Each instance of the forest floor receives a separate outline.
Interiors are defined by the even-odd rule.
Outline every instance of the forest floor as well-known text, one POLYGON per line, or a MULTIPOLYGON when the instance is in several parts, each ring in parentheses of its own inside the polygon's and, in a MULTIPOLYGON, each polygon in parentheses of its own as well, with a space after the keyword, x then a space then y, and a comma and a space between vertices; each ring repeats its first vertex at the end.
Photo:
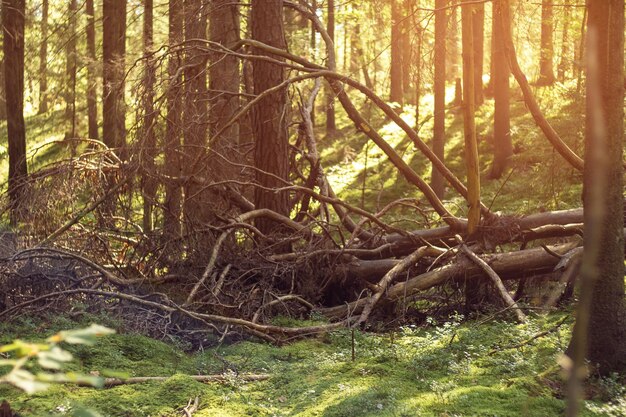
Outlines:
MULTIPOLYGON (((340 330, 280 347, 246 340, 198 350, 179 340, 159 341, 124 330, 124 325, 105 315, 91 316, 85 313, 78 321, 57 317, 0 324, 0 345, 18 337, 25 340, 40 340, 56 331, 96 322, 117 329, 118 334, 104 338, 94 347, 69 347, 77 360, 69 368, 82 373, 111 370, 134 376, 167 376, 167 381, 128 385, 99 390, 69 385, 58 386, 30 397, 10 387, 0 386, 0 400, 7 399, 22 416, 72 415, 78 404, 98 411, 103 416, 183 416, 182 408, 197 395, 201 407, 192 416, 465 416, 562 416, 566 401, 562 399, 563 383, 557 361, 569 341, 573 315, 571 310, 533 317, 524 325, 507 322, 500 316, 486 316, 467 321, 458 316, 431 319, 426 326, 403 326, 391 332, 369 333, 355 332, 355 360, 352 356, 352 336, 350 330, 340 330), (245 384, 233 374, 228 383, 199 383, 185 375, 224 373, 226 362, 239 373, 269 374, 269 380, 245 384), (550 333, 524 344, 538 334, 553 329, 550 333), (555 329, 567 315, 567 320, 555 329)), ((536 127, 519 96, 514 96, 512 106, 512 134, 517 153, 512 157, 510 170, 500 180, 487 180, 492 151, 490 142, 493 101, 488 99, 477 114, 483 184, 482 200, 495 211, 517 214, 580 207, 582 175, 566 165, 536 127)), ((339 132, 319 137, 323 164, 339 196, 374 213, 396 198, 415 196, 414 188, 406 183, 373 145, 357 134, 343 114, 338 112, 339 132)), ((566 142, 580 155, 583 147, 583 103, 572 85, 536 91, 542 110, 566 142)), ((37 169, 69 155, 69 149, 56 144, 63 136, 54 128, 62 125, 62 111, 27 118, 30 170, 37 169)), ((610 378, 595 381, 582 415, 626 416, 626 397, 622 385, 610 378), (608 406, 608 398, 616 398, 622 403, 608 406)), ((372 123, 419 174, 429 179, 430 167, 402 132, 376 114, 371 114, 372 123)), ((447 163, 460 178, 464 179, 462 117, 452 109, 447 116, 447 163)), ((6 136, 0 136, 0 176, 7 177, 6 136)), ((463 215, 465 202, 450 194, 444 203, 456 214, 463 215)), ((432 131, 432 121, 425 116, 420 132, 427 139, 432 131)), ((414 108, 406 106, 402 115, 414 125, 414 108)), ((277 319, 276 324, 300 325, 288 319, 277 319)), ((420 108, 432 108, 426 96, 420 108)))
MULTIPOLYGON (((570 337, 571 319, 563 320, 570 312, 536 315, 524 325, 505 322, 497 315, 466 321, 457 315, 438 323, 430 318, 424 327, 409 326, 379 334, 355 332, 355 356, 352 360, 352 339, 350 330, 339 330, 281 347, 247 341, 243 341, 202 349, 193 349, 175 340, 165 343, 138 334, 122 332, 102 338, 95 346, 68 347, 75 359, 68 369, 81 373, 106 372, 125 373, 129 376, 167 376, 167 380, 99 389, 60 385, 38 394, 28 396, 11 387, 0 385, 0 399, 6 399, 23 416, 68 416, 81 406, 97 411, 103 416, 125 417, 144 416, 181 416, 190 399, 199 398, 199 409, 192 416, 346 416, 533 416, 542 417, 563 415, 565 404, 562 394, 563 384, 557 362, 570 337), (250 383, 240 381, 231 368, 228 383, 198 383, 186 375, 217 374, 225 372, 225 363, 241 374, 269 374, 269 380, 250 383)), ((57 317, 44 320, 25 320, 0 327, 0 344, 9 342, 15 337, 36 341, 61 329, 74 328, 95 321, 115 328, 121 325, 105 315, 93 316, 85 314, 76 321, 57 317)), ((597 402, 615 396, 620 387, 614 379, 603 379, 595 383, 591 394, 597 402)), ((586 400, 583 415, 623 416, 626 409, 586 400)), ((279 324, 298 324, 283 317, 279 324)))

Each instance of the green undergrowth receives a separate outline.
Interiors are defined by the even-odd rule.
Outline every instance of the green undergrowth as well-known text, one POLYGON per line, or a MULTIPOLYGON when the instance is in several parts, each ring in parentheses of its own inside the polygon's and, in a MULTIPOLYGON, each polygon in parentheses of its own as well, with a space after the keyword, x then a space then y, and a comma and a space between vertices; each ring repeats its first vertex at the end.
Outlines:
MULTIPOLYGON (((130 376, 172 376, 165 381, 121 386, 102 390, 65 385, 29 397, 10 387, 0 386, 0 399, 7 399, 18 412, 25 416, 70 415, 71 410, 81 406, 98 411, 104 416, 179 416, 189 400, 198 397, 201 405, 194 416, 315 416, 334 417, 347 416, 561 416, 566 403, 561 398, 562 382, 556 363, 570 336, 570 320, 553 332, 520 347, 515 347, 542 331, 553 328, 567 313, 557 313, 546 316, 536 316, 523 325, 502 321, 497 317, 474 321, 463 321, 459 315, 438 323, 431 319, 425 327, 407 326, 385 334, 355 332, 355 359, 352 361, 352 339, 350 330, 341 330, 278 347, 259 342, 245 341, 184 353, 181 343, 167 343, 123 331, 103 339, 95 346, 69 347, 76 359, 73 369, 85 373, 125 372, 130 376), (225 373, 231 375, 227 383, 198 383, 186 375, 225 373), (233 374, 232 367, 241 373, 270 374, 269 380, 245 384, 233 374)), ((50 326, 34 319, 0 326, 0 343, 18 337, 37 341, 61 327, 77 327, 87 321, 107 318, 88 316, 77 322, 56 318, 50 326)), ((604 414, 606 405, 588 402, 583 415, 624 415, 620 414, 604 414)))

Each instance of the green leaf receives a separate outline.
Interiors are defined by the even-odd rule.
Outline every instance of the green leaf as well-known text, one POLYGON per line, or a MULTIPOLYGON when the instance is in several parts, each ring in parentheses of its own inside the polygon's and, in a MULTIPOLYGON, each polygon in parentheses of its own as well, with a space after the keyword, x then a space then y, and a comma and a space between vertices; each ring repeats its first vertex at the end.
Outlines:
POLYGON ((24 391, 28 394, 31 394, 45 390, 49 387, 49 384, 44 382, 38 381, 34 374, 22 369, 18 369, 13 371, 4 377, 5 381, 24 391))
POLYGON ((103 336, 115 333, 115 331, 106 327, 97 324, 93 324, 86 328, 81 329, 62 331, 53 336, 48 339, 49 342, 54 343, 63 341, 72 344, 82 344, 91 345, 95 343, 97 338, 103 336))
POLYGON ((62 349, 57 346, 53 346, 51 350, 47 351, 39 352, 37 356, 39 364, 43 367, 47 369, 51 369, 58 370, 62 368, 63 363, 71 361, 73 358, 72 354, 62 349))

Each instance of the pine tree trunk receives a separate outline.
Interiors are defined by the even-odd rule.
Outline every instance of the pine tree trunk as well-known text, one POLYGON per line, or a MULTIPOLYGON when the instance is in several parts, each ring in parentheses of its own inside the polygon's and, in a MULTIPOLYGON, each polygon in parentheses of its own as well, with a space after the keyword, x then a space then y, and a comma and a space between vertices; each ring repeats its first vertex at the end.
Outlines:
POLYGON ((104 0, 103 5, 103 133, 104 143, 115 151, 122 159, 126 159, 126 149, 125 108, 124 95, 126 20, 126 0, 104 0))
MULTIPOLYGON (((184 29, 185 42, 184 83, 185 91, 184 100, 183 123, 184 128, 183 135, 183 170, 186 176, 206 176, 206 154, 208 113, 207 104, 207 80, 206 55, 197 49, 205 46, 203 42, 194 40, 199 39, 207 40, 207 18, 208 8, 205 8, 202 0, 185 0, 184 5, 185 12, 184 29), (195 163, 198 159, 202 160, 200 164, 195 163)), ((188 182, 184 188, 183 215, 185 220, 184 224, 187 228, 186 232, 190 233, 201 228, 204 220, 205 205, 203 201, 207 193, 203 192, 201 185, 194 182, 188 182)))
MULTIPOLYGON (((448 18, 446 22, 446 49, 447 53, 446 58, 446 81, 453 82, 459 77, 461 64, 460 34, 459 19, 459 7, 452 7, 446 11, 448 18)), ((435 8, 439 8, 436 5, 435 8)))
POLYGON ((143 101, 143 145, 141 149, 142 160, 141 162, 145 172, 141 179, 143 206, 143 226, 144 232, 149 232, 153 230, 153 208, 155 203, 158 184, 152 175, 155 173, 155 159, 157 155, 157 148, 155 131, 154 86, 156 78, 156 68, 154 59, 151 55, 154 49, 153 40, 153 0, 144 0, 143 27, 144 56, 143 101))
MULTIPOLYGON (((413 61, 413 52, 411 22, 412 7, 411 6, 413 0, 404 0, 402 10, 402 21, 400 26, 401 32, 402 58, 403 95, 407 95, 410 91, 411 87, 411 70, 413 61)), ((413 101, 414 96, 410 95, 409 103, 413 101)))
POLYGON ((557 77, 562 83, 565 79, 566 73, 570 67, 569 60, 570 43, 569 36, 569 29, 571 14, 570 7, 564 5, 563 10, 563 26, 562 37, 561 54, 559 63, 557 71, 557 77))
POLYGON ((475 55, 474 64, 475 62, 474 74, 475 104, 477 107, 483 104, 484 100, 482 75, 483 77, 484 48, 485 4, 477 4, 472 16, 473 30, 473 40, 475 55))
MULTIPOLYGON (((65 116, 67 127, 65 134, 65 139, 72 139, 76 138, 76 88, 77 66, 76 33, 78 6, 76 0, 69 0, 68 15, 69 13, 67 34, 66 49, 66 69, 65 102, 65 116)), ((76 144, 70 144, 73 150, 76 144)))
POLYGON ((585 350, 587 359, 597 366, 598 374, 626 373, 626 311, 624 277, 623 187, 624 85, 624 0, 589 0, 588 5, 588 51, 587 72, 585 161, 583 195, 585 230, 591 230, 583 236, 585 247, 581 272, 582 283, 581 294, 570 352, 574 349, 574 362, 580 364, 585 350))
POLYGON ((473 28, 473 13, 474 4, 464 4, 472 0, 462 0, 462 32, 463 66, 463 111, 465 147, 465 162, 467 170, 468 208, 468 234, 471 235, 476 230, 480 220, 480 176, 479 171, 475 116, 475 96, 474 85, 475 77, 474 73, 475 67, 475 56, 473 28))
POLYGON ((95 29, 95 19, 94 0, 86 0, 86 4, 87 24, 86 28, 87 46, 87 102, 88 124, 88 137, 92 139, 99 139, 98 124, 97 97, 97 63, 96 52, 95 29))
MULTIPOLYGON (((336 130, 336 121, 335 112, 334 95, 331 88, 327 86, 326 91, 326 132, 332 132, 336 130)), ((327 31, 329 36, 333 43, 333 47, 334 49, 335 35, 335 0, 328 0, 327 11, 327 31)), ((334 50, 332 53, 328 52, 329 60, 332 54, 334 60, 334 50)), ((336 66, 336 62, 333 61, 332 66, 336 66)))
POLYGON ((16 225, 25 209, 20 204, 23 193, 23 187, 27 177, 25 126, 23 113, 24 101, 24 52, 25 18, 25 0, 3 0, 2 5, 3 46, 5 71, 5 85, 7 108, 7 119, 9 166, 8 191, 11 211, 10 215, 12 224, 16 225))
MULTIPOLYGON (((448 4, 448 0, 435 0, 435 8, 440 10, 435 12, 435 36, 434 59, 434 114, 433 151, 440 160, 444 162, 445 132, 445 95, 446 73, 446 33, 447 21, 446 10, 443 9, 448 4)), ((431 186, 433 190, 440 199, 444 198, 444 179, 441 173, 433 167, 431 170, 431 186)))
POLYGON ((40 47, 39 58, 39 102, 38 113, 42 114, 48 111, 48 103, 47 90, 48 86, 47 77, 47 64, 48 56, 47 52, 48 48, 48 26, 49 4, 49 0, 43 0, 42 3, 41 32, 42 39, 40 47))
MULTIPOLYGON (((256 209, 269 209, 285 216, 289 216, 289 196, 287 192, 276 192, 272 190, 284 186, 283 180, 287 180, 289 176, 289 147, 287 131, 287 90, 281 90, 264 99, 255 106, 253 114, 253 126, 255 138, 255 149, 254 158, 256 169, 256 181, 261 187, 256 187, 254 200, 256 209)), ((283 22, 283 9, 282 0, 251 0, 251 22, 253 39, 277 48, 286 49, 283 22)), ((282 83, 285 79, 284 68, 274 63, 258 60, 253 63, 254 93, 259 94, 282 83)), ((264 235, 277 231, 277 224, 269 219, 261 218, 256 220, 256 226, 264 235)), ((256 54, 266 55, 264 51, 256 50, 256 54)))
POLYGON ((511 25, 509 0, 500 0, 493 3, 492 37, 494 45, 493 56, 493 70, 492 74, 494 95, 494 138, 493 142, 494 152, 494 158, 490 178, 500 178, 507 164, 508 158, 513 155, 513 150, 510 125, 510 89, 509 85, 510 71, 505 52, 505 29, 503 25, 511 25))
MULTIPOLYGON (((235 115, 240 107, 239 95, 240 71, 238 58, 228 54, 214 53, 211 57, 210 75, 210 101, 209 118, 211 137, 217 132, 223 131, 219 137, 215 137, 211 143, 211 152, 208 159, 211 170, 209 177, 214 181, 237 180, 239 170, 232 164, 241 163, 242 159, 238 152, 240 128, 239 123, 234 123, 226 127, 227 122, 235 115)), ((240 26, 239 7, 230 0, 214 0, 210 20, 210 40, 227 48, 232 47, 239 39, 240 26)), ((229 212, 229 202, 215 193, 211 193, 209 205, 221 213, 229 212)))
POLYGON ((4 59, 4 55, 0 61, 0 121, 6 121, 7 117, 6 97, 5 84, 5 76, 4 59))
MULTIPOLYGON (((167 112, 165 142, 164 146, 165 162, 165 174, 171 177, 182 177, 181 138, 182 124, 181 117, 183 98, 183 81, 180 69, 182 65, 182 52, 176 51, 169 55, 168 68, 169 84, 167 88, 167 112)), ((164 236, 169 240, 179 238, 181 234, 182 188, 177 182, 166 182, 166 189, 164 205, 164 236)), ((169 0, 169 30, 168 41, 171 46, 179 45, 183 42, 184 0, 169 0)))
POLYGON ((554 53, 553 34, 554 24, 552 0, 542 0, 541 33, 540 69, 537 85, 545 86, 552 85, 556 80, 554 73, 553 66, 554 53))

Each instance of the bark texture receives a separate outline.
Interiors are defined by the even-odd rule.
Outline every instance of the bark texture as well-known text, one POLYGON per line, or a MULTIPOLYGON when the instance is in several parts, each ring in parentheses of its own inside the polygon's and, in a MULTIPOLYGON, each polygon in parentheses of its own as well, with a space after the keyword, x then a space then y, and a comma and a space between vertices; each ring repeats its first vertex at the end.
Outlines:
MULTIPOLYGON (((289 174, 289 148, 287 130, 287 92, 285 88, 263 99, 253 109, 253 124, 255 140, 255 151, 254 158, 256 169, 256 181, 260 186, 255 189, 254 201, 256 209, 270 209, 284 216, 289 216, 289 196, 287 192, 276 192, 271 189, 284 186, 289 174)), ((251 17, 253 39, 274 47, 282 49, 286 49, 283 21, 283 6, 281 0, 252 0, 251 17)), ((253 63, 254 93, 259 94, 282 83, 285 79, 284 69, 280 65, 259 60, 253 63)), ((261 218, 256 221, 257 228, 265 234, 275 231, 277 225, 273 220, 261 218)), ((256 49, 255 54, 268 55, 264 51, 256 49)))

